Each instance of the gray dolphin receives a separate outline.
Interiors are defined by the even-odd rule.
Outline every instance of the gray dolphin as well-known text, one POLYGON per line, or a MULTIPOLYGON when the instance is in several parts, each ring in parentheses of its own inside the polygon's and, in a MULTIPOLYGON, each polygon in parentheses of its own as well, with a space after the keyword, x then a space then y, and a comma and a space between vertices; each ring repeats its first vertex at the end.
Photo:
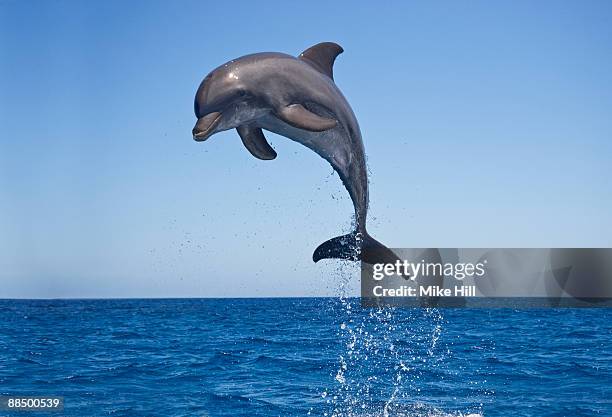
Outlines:
POLYGON ((333 238, 320 245, 313 254, 314 262, 327 258, 362 260, 371 263, 375 261, 370 254, 375 254, 376 261, 393 261, 397 258, 392 252, 368 234, 366 228, 366 218, 368 206, 368 181, 364 147, 358 122, 349 104, 333 80, 333 65, 336 58, 344 49, 331 41, 311 46, 297 57, 281 53, 256 53, 232 60, 209 73, 204 79, 197 90, 194 107, 197 121, 192 133, 195 141, 203 141, 218 132, 236 128, 243 143, 252 155, 263 160, 273 160, 277 155, 264 136, 262 129, 276 133, 300 143, 314 151, 327 161, 339 175, 353 202, 356 219, 356 230, 350 234, 333 238))

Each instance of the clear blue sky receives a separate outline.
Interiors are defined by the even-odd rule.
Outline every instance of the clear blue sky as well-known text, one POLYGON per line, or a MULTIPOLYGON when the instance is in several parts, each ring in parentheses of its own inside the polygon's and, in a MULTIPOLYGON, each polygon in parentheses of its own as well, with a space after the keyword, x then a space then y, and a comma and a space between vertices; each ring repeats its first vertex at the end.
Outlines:
POLYGON ((351 103, 361 124, 371 175, 370 233, 391 247, 567 247, 612 246, 612 3, 607 1, 419 2, 376 3, 300 2, 140 1, 118 2, 47 1, 0 1, 0 297, 91 297, 319 295, 333 293, 340 275, 334 262, 313 265, 310 255, 318 244, 349 229, 352 209, 348 196, 329 166, 312 152, 287 139, 270 135, 279 156, 275 161, 257 161, 243 147, 235 131, 224 132, 201 144, 192 140, 194 92, 209 70, 228 60, 251 52, 278 51, 296 54, 319 41, 335 41, 346 49, 335 65, 335 80, 351 103))

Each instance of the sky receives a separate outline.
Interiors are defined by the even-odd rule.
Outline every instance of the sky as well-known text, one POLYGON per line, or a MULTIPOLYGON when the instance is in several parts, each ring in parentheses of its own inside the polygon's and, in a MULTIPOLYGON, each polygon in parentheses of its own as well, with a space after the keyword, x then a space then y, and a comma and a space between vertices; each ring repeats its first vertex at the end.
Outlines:
POLYGON ((311 254, 321 242, 350 230, 353 209, 349 197, 329 165, 311 151, 286 138, 266 134, 279 155, 275 161, 258 161, 244 148, 235 131, 221 132, 202 144, 192 141, 194 91, 207 73, 228 60, 253 52, 278 51, 296 55, 319 41, 335 41, 345 48, 334 66, 335 81, 353 107, 362 130, 370 174, 369 233, 390 247, 604 247, 612 246, 612 53, 612 3, 605 1, 335 2, 103 1, 2 1, 0 12, 0 298, 208 297, 329 296, 359 280, 354 269, 329 260, 313 264, 311 254))

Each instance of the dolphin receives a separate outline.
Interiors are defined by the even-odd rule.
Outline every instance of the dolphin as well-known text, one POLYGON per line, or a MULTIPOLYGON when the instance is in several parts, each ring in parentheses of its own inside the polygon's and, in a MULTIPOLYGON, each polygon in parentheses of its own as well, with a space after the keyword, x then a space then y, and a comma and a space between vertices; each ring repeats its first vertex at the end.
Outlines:
POLYGON ((314 262, 325 259, 365 260, 368 264, 383 260, 394 262, 397 258, 390 250, 369 235, 366 229, 366 221, 368 206, 368 181, 365 152, 359 125, 352 109, 333 79, 333 65, 337 56, 344 51, 337 43, 325 42, 310 47, 297 57, 281 53, 270 52, 250 54, 230 61, 215 69, 206 76, 197 89, 194 106, 197 121, 192 131, 194 140, 204 141, 215 133, 235 128, 248 151, 257 158, 264 160, 273 160, 278 155, 264 136, 263 129, 291 139, 311 149, 331 164, 340 177, 352 200, 355 212, 355 230, 351 233, 333 238, 321 244, 313 253, 314 262))

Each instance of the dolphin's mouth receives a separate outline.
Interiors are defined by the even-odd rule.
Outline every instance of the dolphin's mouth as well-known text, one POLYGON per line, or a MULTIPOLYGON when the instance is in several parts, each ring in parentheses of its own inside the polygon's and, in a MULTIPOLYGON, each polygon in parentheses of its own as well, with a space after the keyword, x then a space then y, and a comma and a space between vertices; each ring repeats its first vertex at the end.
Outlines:
POLYGON ((222 114, 221 112, 212 112, 198 119, 195 126, 192 131, 193 137, 195 141, 204 141, 213 134, 214 129, 218 124, 221 118, 222 114))

